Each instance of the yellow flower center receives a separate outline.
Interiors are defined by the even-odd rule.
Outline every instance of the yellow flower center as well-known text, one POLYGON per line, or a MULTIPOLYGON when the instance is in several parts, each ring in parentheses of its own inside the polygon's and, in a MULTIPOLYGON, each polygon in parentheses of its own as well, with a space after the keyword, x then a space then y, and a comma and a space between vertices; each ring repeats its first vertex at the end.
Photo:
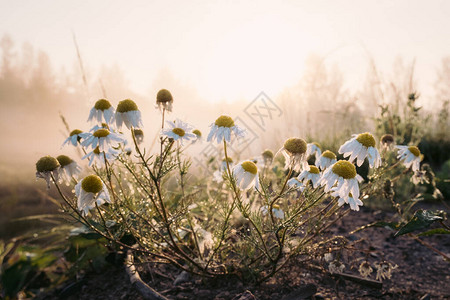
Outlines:
POLYGON ((280 209, 280 206, 277 204, 273 204, 272 208, 273 206, 273 209, 280 209))
POLYGON ((160 103, 173 102, 173 98, 170 92, 166 89, 161 89, 157 94, 157 103, 160 103))
POLYGON ((101 179, 96 175, 89 175, 82 180, 82 182, 81 186, 84 191, 91 193, 97 193, 101 191, 103 187, 103 185, 101 179))
POLYGON ((306 142, 303 139, 299 138, 290 138, 284 142, 284 149, 293 154, 302 154, 306 152, 307 146, 306 142))
POLYGON ((97 146, 93 151, 94 154, 99 155, 100 153, 99 147, 97 146))
POLYGON ((144 135, 142 130, 140 129, 133 129, 134 135, 137 136, 142 136, 144 135))
POLYGON ((76 129, 70 132, 70 136, 72 136, 82 133, 82 131, 78 129, 76 129))
POLYGON ((94 137, 100 138, 108 136, 110 133, 111 132, 107 129, 104 128, 96 130, 93 134, 94 137))
POLYGON ((220 127, 226 127, 230 128, 234 126, 235 126, 234 122, 232 118, 228 116, 222 115, 215 121, 215 125, 219 126, 220 127))
POLYGON ((272 151, 267 149, 268 150, 265 150, 262 154, 263 157, 267 159, 273 159, 274 155, 272 151))
POLYGON ((321 154, 323 155, 321 156, 331 159, 335 159, 337 158, 335 154, 332 152, 328 150, 327 150, 321 154))
POLYGON ((248 172, 255 175, 257 174, 257 168, 256 164, 250 161, 246 161, 241 164, 243 169, 247 172, 248 172))
POLYGON ((222 161, 225 162, 229 161, 227 162, 229 163, 233 163, 233 159, 230 157, 226 158, 224 157, 222 161))
POLYGON ((60 165, 58 161, 58 160, 53 157, 49 156, 44 156, 37 161, 36 166, 36 170, 39 172, 47 172, 52 171, 58 168, 60 165))
POLYGON ((57 158, 57 159, 59 163, 62 167, 66 166, 73 162, 73 160, 69 157, 65 155, 59 155, 57 158))
POLYGON ((408 149, 414 156, 419 157, 420 157, 421 153, 418 147, 414 146, 410 146, 409 148, 408 146, 408 149))
POLYGON ((194 130, 193 130, 192 134, 193 132, 196 136, 201 137, 202 135, 201 131, 200 131, 196 129, 194 130))
POLYGON ((347 161, 343 160, 340 160, 334 164, 332 168, 332 172, 339 176, 344 178, 345 179, 351 179, 356 177, 356 170, 355 166, 351 163, 347 161))
POLYGON ((375 147, 376 143, 374 138, 373 135, 367 132, 365 133, 359 134, 356 139, 359 143, 368 148, 369 147, 375 147))
POLYGON ((321 147, 319 143, 315 142, 311 143, 313 144, 319 148, 320 150, 321 148, 321 147))
POLYGON ((386 134, 382 136, 380 140, 382 144, 390 144, 394 142, 394 137, 390 134, 386 134))
POLYGON ((316 174, 320 174, 320 173, 319 169, 315 166, 313 165, 311 165, 309 166, 310 170, 309 168, 309 173, 316 174))
POLYGON ((183 137, 185 135, 185 131, 183 129, 179 128, 174 128, 172 131, 172 132, 181 137, 183 137))
POLYGON ((99 99, 95 104, 94 108, 98 110, 102 110, 103 111, 109 109, 111 107, 111 103, 108 100, 104 99, 99 99))
POLYGON ((128 112, 131 111, 138 111, 138 108, 136 104, 133 100, 127 99, 125 100, 120 101, 117 107, 117 112, 122 113, 128 112))

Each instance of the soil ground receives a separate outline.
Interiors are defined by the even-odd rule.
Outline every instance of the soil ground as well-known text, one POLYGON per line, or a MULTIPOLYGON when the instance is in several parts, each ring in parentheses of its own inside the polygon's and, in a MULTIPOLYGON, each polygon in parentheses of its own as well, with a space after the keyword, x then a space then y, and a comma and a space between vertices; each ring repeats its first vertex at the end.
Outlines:
MULTIPOLYGON (((170 299, 281 299, 285 300, 292 299, 450 299, 450 264, 439 255, 407 236, 393 237, 393 232, 383 228, 370 228, 351 235, 348 233, 357 227, 379 220, 384 220, 392 214, 363 207, 360 212, 352 212, 333 227, 327 234, 333 235, 337 234, 345 236, 351 240, 359 240, 361 244, 374 250, 371 259, 380 259, 376 253, 383 253, 383 258, 398 266, 392 273, 392 278, 383 280, 381 288, 353 282, 329 273, 323 260, 307 265, 292 260, 285 269, 266 282, 258 286, 245 286, 237 281, 213 282, 194 277, 188 278, 186 282, 175 286, 173 282, 181 272, 168 266, 152 269, 148 266, 141 267, 141 278, 164 296, 170 299)), ((70 282, 46 295, 42 295, 39 299, 143 299, 131 285, 123 267, 111 266, 100 273, 88 273, 80 282, 70 282)), ((446 254, 450 255, 450 235, 437 235, 421 238, 446 254)), ((359 276, 357 271, 358 265, 346 265, 345 273, 359 276)), ((375 271, 369 278, 375 280, 375 271)), ((434 205, 427 204, 427 209, 434 205)))

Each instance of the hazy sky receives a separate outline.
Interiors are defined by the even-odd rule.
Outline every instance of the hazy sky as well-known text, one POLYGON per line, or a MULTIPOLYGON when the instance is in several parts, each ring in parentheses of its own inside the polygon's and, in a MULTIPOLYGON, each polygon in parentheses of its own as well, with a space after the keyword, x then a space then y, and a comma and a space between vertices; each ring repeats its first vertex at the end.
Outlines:
POLYGON ((366 71, 368 50, 381 70, 389 71, 392 63, 398 55, 407 60, 417 59, 417 73, 421 89, 426 92, 433 82, 442 57, 450 54, 450 1, 419 1, 415 0, 395 1, 336 1, 205 1, 102 1, 74 0, 68 1, 20 0, 10 1, 0 0, 0 35, 7 33, 19 44, 27 42, 49 54, 55 68, 63 66, 71 69, 77 59, 71 32, 75 32, 85 64, 94 70, 103 65, 119 64, 124 71, 133 89, 142 94, 147 93, 154 79, 161 70, 167 70, 181 82, 197 89, 200 96, 211 101, 253 98, 262 90, 272 96, 300 80, 308 53, 315 52, 326 55, 326 63, 337 63, 345 73, 348 86, 359 84, 366 71))

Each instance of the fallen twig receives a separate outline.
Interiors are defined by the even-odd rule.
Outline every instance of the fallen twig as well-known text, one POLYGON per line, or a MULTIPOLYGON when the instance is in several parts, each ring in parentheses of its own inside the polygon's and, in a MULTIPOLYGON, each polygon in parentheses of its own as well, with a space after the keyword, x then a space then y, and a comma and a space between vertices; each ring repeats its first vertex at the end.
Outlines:
POLYGON ((130 279, 131 284, 135 287, 144 299, 153 300, 167 300, 167 298, 163 296, 149 286, 141 279, 139 274, 135 267, 134 262, 133 256, 131 250, 128 250, 125 261, 125 265, 126 271, 130 279))

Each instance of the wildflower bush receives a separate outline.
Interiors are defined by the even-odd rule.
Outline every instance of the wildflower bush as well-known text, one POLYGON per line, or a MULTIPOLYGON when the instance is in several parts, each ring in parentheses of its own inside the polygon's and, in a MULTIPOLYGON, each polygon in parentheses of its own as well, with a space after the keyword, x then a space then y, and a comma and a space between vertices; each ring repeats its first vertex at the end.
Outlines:
MULTIPOLYGON (((337 160, 336 154, 297 136, 287 139, 277 152, 265 150, 257 157, 235 162, 230 152, 230 142, 245 136, 246 132, 228 115, 219 116, 211 125, 205 142, 200 130, 178 119, 164 122, 172 109, 173 97, 168 90, 160 90, 155 100, 162 119, 158 151, 150 151, 145 145, 140 111, 134 101, 127 99, 119 102, 116 108, 106 99, 97 100, 87 119, 94 126, 88 131, 73 129, 63 144, 79 148, 84 154, 82 158, 90 167, 82 170, 75 160, 65 155, 41 157, 36 164, 37 177, 46 179, 49 189, 52 183, 61 195, 63 209, 81 224, 85 233, 89 232, 103 239, 109 248, 133 253, 136 259, 158 263, 168 263, 188 272, 206 277, 236 276, 247 282, 261 282, 269 278, 286 265, 290 258, 298 257, 306 261, 325 256, 330 272, 342 272, 343 268, 338 256, 334 260, 330 254, 346 244, 343 236, 328 236, 323 233, 348 213, 356 213, 373 194, 384 191, 389 198, 387 185, 409 175, 404 170, 411 170, 417 180, 421 180, 420 165, 422 155, 416 145, 395 145, 393 136, 384 136, 377 147, 377 139, 370 133, 355 134, 338 149, 345 159, 337 160), (190 144, 204 142, 216 144, 222 148, 223 157, 205 157, 205 163, 212 175, 189 177, 191 160, 185 153, 190 144), (365 181, 355 170, 367 160, 370 167, 369 179, 365 181), (65 193, 61 187, 63 181, 74 187, 74 193, 65 193), (403 170, 398 174, 391 171, 399 168, 403 170)), ((390 276, 393 266, 387 262, 381 261, 374 265, 377 269, 377 279, 390 276)), ((360 273, 368 277, 372 270, 367 260, 360 267, 360 273)))

